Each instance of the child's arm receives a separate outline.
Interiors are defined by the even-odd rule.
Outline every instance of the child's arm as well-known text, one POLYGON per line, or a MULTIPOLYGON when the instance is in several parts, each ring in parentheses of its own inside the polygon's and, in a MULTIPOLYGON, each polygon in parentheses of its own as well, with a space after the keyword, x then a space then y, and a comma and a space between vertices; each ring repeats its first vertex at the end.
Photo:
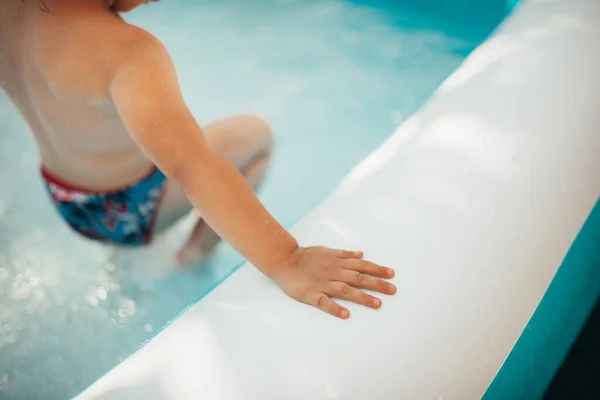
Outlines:
POLYGON ((311 304, 340 317, 348 317, 348 312, 328 298, 335 295, 376 308, 381 302, 355 287, 391 293, 395 291, 394 286, 373 276, 388 278, 393 276, 393 271, 362 260, 362 253, 343 252, 320 247, 309 249, 299 247, 297 241, 266 210, 243 177, 231 163, 207 147, 201 129, 188 109, 182 97, 173 64, 166 50, 158 40, 141 30, 125 62, 116 68, 110 89, 113 100, 128 130, 147 155, 167 176, 181 184, 193 204, 213 229, 218 234, 265 274, 276 280, 286 293, 300 301, 311 304))

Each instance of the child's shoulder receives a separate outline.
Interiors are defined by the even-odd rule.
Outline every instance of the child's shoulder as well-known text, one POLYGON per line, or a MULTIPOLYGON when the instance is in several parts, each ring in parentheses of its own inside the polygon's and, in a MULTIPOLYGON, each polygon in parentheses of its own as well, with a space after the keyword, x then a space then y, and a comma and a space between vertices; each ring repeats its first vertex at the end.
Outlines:
POLYGON ((47 82, 52 82, 56 90, 69 92, 63 94, 84 95, 90 92, 94 93, 105 92, 112 75, 123 64, 128 62, 142 49, 160 43, 156 37, 142 28, 127 23, 117 17, 107 18, 90 19, 65 26, 59 31, 47 28, 41 35, 37 35, 39 41, 36 53, 36 64, 47 82), (79 87, 79 82, 85 82, 85 87, 79 87))

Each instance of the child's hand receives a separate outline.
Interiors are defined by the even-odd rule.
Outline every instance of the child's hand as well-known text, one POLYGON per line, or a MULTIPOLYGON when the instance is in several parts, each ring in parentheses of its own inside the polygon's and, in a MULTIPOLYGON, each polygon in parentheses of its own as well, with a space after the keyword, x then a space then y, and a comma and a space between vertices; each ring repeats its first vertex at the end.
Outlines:
POLYGON ((275 279, 286 294, 301 302, 312 305, 330 314, 343 319, 348 318, 350 314, 348 310, 333 301, 330 297, 338 297, 373 308, 380 308, 381 300, 364 292, 359 289, 366 289, 392 295, 396 292, 396 286, 378 278, 392 278, 395 271, 361 259, 364 253, 330 249, 323 247, 299 248, 294 252, 287 266, 278 273, 275 279))

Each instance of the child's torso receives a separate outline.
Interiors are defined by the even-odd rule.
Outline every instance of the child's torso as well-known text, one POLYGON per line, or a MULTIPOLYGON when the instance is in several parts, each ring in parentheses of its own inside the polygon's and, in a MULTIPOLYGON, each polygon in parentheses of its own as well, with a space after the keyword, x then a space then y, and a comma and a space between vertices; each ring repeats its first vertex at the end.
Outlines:
POLYGON ((151 166, 127 132, 110 98, 109 85, 111 72, 122 56, 116 46, 111 46, 111 37, 128 26, 108 11, 82 7, 74 10, 65 10, 57 6, 46 12, 16 0, 5 0, 0 7, 0 84, 26 120, 38 146, 42 162, 49 171, 76 185, 91 189, 105 190, 126 185, 147 174, 151 166))

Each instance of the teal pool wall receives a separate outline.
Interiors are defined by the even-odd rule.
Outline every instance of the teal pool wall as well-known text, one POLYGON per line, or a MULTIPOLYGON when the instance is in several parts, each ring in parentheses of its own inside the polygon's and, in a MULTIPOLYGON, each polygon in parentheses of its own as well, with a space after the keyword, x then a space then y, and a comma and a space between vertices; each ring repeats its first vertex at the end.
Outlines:
POLYGON ((484 400, 534 400, 542 398, 546 390, 574 342, 600 296, 600 199, 590 214, 567 254, 530 321, 484 396, 484 400))

